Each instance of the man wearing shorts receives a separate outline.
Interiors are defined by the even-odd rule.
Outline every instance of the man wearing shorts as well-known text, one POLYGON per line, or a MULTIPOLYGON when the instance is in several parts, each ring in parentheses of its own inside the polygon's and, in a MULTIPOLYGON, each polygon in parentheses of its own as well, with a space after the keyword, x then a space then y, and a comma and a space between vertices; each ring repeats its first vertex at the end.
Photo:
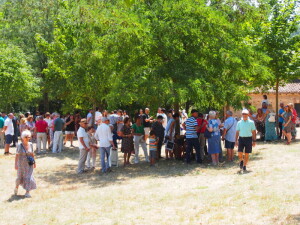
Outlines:
POLYGON ((145 136, 145 140, 147 143, 147 139, 148 139, 151 127, 151 123, 153 122, 152 117, 149 116, 150 111, 149 108, 145 108, 145 112, 142 116, 142 123, 144 127, 145 136))
POLYGON ((14 117, 13 113, 9 113, 11 114, 8 114, 8 118, 5 120, 4 125, 2 132, 6 133, 5 134, 5 150, 4 154, 7 155, 11 154, 9 152, 9 150, 10 146, 13 141, 14 129, 12 120, 14 117))
POLYGON ((235 145, 238 146, 238 156, 240 161, 239 166, 240 164, 240 169, 243 169, 243 171, 246 171, 246 167, 249 159, 249 154, 252 153, 252 147, 255 147, 256 143, 256 128, 254 122, 255 121, 249 120, 249 111, 245 108, 242 112, 242 120, 241 120, 237 123, 236 134, 236 140, 235 145), (244 148, 245 150, 245 156, 244 153, 244 148))

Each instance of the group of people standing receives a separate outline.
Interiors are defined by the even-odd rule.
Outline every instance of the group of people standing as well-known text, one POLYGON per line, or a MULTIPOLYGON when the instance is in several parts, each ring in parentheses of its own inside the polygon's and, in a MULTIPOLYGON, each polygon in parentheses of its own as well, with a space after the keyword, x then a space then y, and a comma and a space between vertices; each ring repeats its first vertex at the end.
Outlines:
MULTIPOLYGON (((37 143, 36 153, 40 154, 42 150, 46 151, 46 146, 48 141, 48 147, 54 154, 63 151, 63 145, 70 141, 72 148, 74 136, 77 136, 80 153, 77 171, 78 174, 84 173, 87 169, 95 169, 97 150, 99 148, 101 171, 104 175, 111 170, 110 158, 113 151, 118 151, 118 146, 121 142, 120 150, 124 155, 124 166, 130 165, 130 157, 134 154, 134 163, 140 163, 139 149, 142 148, 146 161, 152 166, 162 158, 162 147, 165 143, 165 160, 176 158, 184 159, 188 165, 195 158, 196 163, 202 164, 205 160, 211 160, 213 167, 223 162, 222 145, 223 140, 227 151, 227 162, 234 162, 234 148, 238 147, 239 168, 245 171, 249 160, 249 155, 252 151, 252 147, 256 145, 256 131, 257 129, 266 140, 274 136, 275 128, 271 112, 264 102, 257 114, 253 115, 247 109, 243 109, 241 121, 233 117, 232 111, 227 111, 223 122, 216 111, 210 111, 207 116, 193 109, 190 118, 183 110, 176 114, 173 109, 168 111, 159 107, 155 116, 150 116, 150 109, 141 110, 133 116, 133 121, 125 111, 117 110, 109 113, 105 110, 100 112, 97 107, 96 112, 89 110, 88 114, 83 119, 78 112, 74 115, 68 114, 63 118, 57 113, 33 116, 29 114, 23 115, 18 119, 11 113, 0 117, 0 133, 5 134, 5 138, 1 137, 0 141, 5 143, 5 155, 9 155, 9 148, 18 132, 21 134, 21 144, 17 145, 15 167, 18 172, 15 191, 17 194, 19 185, 23 186, 26 191, 26 197, 30 197, 29 192, 37 187, 32 172, 36 166, 32 141, 37 143), (28 157, 32 157, 34 163, 29 165, 28 157), (65 130, 65 139, 63 139, 63 130, 65 130)), ((287 106, 281 103, 279 123, 282 128, 282 134, 286 136, 288 145, 293 137, 294 121, 294 110, 291 103, 287 106)))
POLYGON ((289 105, 284 105, 284 103, 280 103, 280 108, 278 114, 278 120, 275 114, 267 102, 262 102, 262 108, 257 109, 257 114, 250 114, 250 118, 255 121, 256 126, 258 131, 260 135, 260 141, 271 141, 280 140, 284 137, 287 141, 287 144, 290 144, 292 139, 295 139, 297 133, 296 126, 297 112, 294 107, 292 103, 287 104, 289 105), (276 123, 278 122, 279 131, 279 135, 277 135, 276 130, 276 123))

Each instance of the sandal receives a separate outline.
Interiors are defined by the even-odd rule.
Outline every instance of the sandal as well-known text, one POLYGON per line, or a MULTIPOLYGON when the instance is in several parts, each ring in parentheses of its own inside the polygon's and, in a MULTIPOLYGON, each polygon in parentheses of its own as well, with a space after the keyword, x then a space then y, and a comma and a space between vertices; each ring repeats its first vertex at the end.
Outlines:
POLYGON ((31 195, 28 193, 26 193, 25 196, 25 198, 31 198, 31 195))

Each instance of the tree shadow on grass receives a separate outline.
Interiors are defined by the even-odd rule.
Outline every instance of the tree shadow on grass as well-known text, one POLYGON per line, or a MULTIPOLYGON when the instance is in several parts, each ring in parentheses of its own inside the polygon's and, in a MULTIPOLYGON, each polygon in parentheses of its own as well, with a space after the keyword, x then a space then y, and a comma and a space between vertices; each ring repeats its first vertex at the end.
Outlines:
POLYGON ((23 195, 13 195, 6 201, 9 202, 17 201, 25 199, 25 196, 23 195))
MULTIPOLYGON (((124 167, 121 158, 122 154, 119 154, 119 167, 112 167, 113 172, 105 173, 106 174, 101 173, 98 166, 96 170, 87 172, 82 174, 76 174, 77 164, 67 164, 60 167, 55 171, 45 171, 35 175, 37 178, 46 182, 52 185, 71 185, 86 184, 92 187, 103 187, 115 184, 121 184, 133 178, 164 178, 184 176, 188 174, 192 176, 200 175, 204 172, 210 170, 210 171, 214 170, 218 173, 227 170, 238 167, 238 161, 231 163, 224 163, 222 166, 214 167, 206 163, 200 165, 193 161, 190 165, 181 160, 165 160, 163 159, 156 163, 155 167, 152 167, 142 159, 139 164, 134 164, 124 167)), ((79 153, 74 151, 61 153, 62 157, 66 157, 74 159, 78 159, 79 153)), ((262 159, 259 152, 253 154, 250 160, 258 160, 262 159)))
POLYGON ((287 222, 286 220, 287 224, 300 224, 300 214, 294 214, 292 215, 288 215, 287 218, 287 222))
POLYGON ((38 159, 47 158, 45 157, 55 158, 59 160, 64 160, 68 158, 68 159, 77 160, 79 156, 79 149, 77 148, 64 148, 64 150, 60 153, 55 153, 55 154, 50 151, 47 151, 41 154, 37 154, 34 156, 38 159))

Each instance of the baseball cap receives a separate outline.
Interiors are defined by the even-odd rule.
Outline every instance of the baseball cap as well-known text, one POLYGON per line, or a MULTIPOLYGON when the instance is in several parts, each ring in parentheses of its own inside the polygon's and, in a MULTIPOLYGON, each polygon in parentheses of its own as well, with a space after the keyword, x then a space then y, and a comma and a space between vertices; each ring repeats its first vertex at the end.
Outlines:
POLYGON ((245 110, 242 110, 242 114, 249 114, 249 111, 247 109, 243 109, 245 110))

